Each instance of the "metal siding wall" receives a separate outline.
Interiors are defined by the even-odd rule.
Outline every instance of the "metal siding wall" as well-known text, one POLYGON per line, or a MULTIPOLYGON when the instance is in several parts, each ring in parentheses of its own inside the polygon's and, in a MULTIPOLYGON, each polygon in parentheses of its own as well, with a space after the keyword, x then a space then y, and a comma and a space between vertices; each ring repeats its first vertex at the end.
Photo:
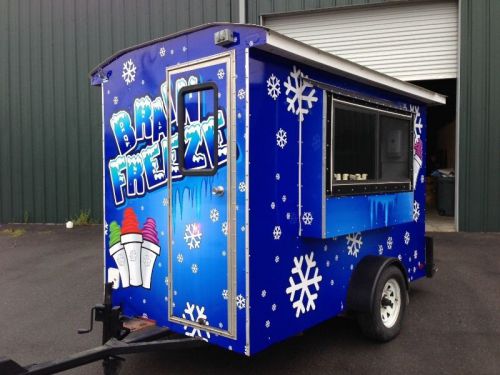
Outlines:
POLYGON ((381 3, 390 1, 392 0, 247 0, 247 22, 254 24, 260 24, 260 16, 264 14, 286 12, 334 7, 342 6, 361 5, 381 3))
POLYGON ((187 1, 163 0, 85 0, 0 0, 0 106, 0 223, 13 222, 61 222, 76 216, 82 211, 90 210, 95 219, 100 220, 102 213, 101 109, 100 90, 89 86, 88 71, 114 52, 129 46, 207 22, 222 21, 238 22, 238 0, 191 0, 187 1))
POLYGON ((498 107, 500 100, 500 23, 500 2, 496 0, 461 0, 461 45, 460 68, 460 118, 459 149, 459 229, 465 231, 500 231, 500 114, 498 107))

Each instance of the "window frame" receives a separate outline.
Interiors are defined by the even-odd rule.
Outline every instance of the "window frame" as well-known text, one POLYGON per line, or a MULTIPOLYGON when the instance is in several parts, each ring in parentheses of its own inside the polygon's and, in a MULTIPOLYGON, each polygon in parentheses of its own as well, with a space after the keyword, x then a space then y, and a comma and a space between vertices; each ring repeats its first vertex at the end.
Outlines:
POLYGON ((177 96, 177 123, 179 163, 179 170, 183 176, 212 176, 216 174, 218 169, 218 86, 213 82, 206 82, 198 84, 185 86, 180 89, 177 96), (185 112, 186 110, 184 100, 186 94, 213 90, 214 97, 213 110, 214 124, 213 128, 214 134, 213 138, 215 143, 213 150, 212 160, 213 164, 213 168, 193 169, 185 169, 185 137, 184 130, 186 117, 185 112))
POLYGON ((326 109, 326 155, 328 159, 326 162, 326 193, 327 197, 333 197, 372 194, 377 194, 401 192, 413 191, 413 154, 414 138, 413 119, 414 115, 411 112, 381 105, 378 103, 361 100, 358 98, 347 97, 331 92, 327 92, 326 109), (409 125, 408 140, 408 176, 403 180, 375 180, 371 181, 367 180, 353 181, 336 181, 334 177, 335 155, 335 108, 351 110, 364 113, 375 114, 376 118, 375 142, 376 170, 378 173, 380 166, 380 117, 383 116, 407 120, 409 125))

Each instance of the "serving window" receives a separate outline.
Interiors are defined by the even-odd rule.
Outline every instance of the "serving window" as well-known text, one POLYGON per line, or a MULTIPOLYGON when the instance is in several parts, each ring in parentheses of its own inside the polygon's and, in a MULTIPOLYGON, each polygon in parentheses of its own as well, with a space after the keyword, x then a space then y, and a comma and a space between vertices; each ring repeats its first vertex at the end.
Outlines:
POLYGON ((413 134, 411 113, 394 109, 341 99, 329 93, 327 97, 326 167, 327 195, 333 196, 408 191, 412 189, 413 134))

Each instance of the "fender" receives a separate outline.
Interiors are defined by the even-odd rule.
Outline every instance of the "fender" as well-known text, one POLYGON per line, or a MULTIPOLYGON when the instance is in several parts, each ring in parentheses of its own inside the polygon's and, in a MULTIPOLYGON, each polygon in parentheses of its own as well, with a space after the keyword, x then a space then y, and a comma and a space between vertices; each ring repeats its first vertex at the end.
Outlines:
POLYGON ((348 310, 358 312, 371 312, 375 295, 375 288, 382 272, 387 267, 393 265, 399 268, 402 271, 405 281, 407 291, 409 287, 408 280, 408 276, 405 269, 397 258, 381 256, 367 255, 357 265, 352 274, 347 295, 347 304, 348 310))

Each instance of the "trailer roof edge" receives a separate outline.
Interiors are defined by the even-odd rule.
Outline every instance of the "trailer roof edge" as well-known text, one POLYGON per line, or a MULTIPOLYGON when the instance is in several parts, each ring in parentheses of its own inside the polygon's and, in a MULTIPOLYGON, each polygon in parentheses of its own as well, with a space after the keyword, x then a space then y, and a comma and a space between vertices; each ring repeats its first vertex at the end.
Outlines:
POLYGON ((376 71, 340 57, 329 53, 271 30, 267 29, 268 35, 266 44, 257 46, 257 48, 299 61, 307 62, 309 64, 331 72, 344 75, 355 80, 360 81, 407 96, 414 98, 429 104, 446 104, 446 96, 376 71))
POLYGON ((108 65, 112 62, 128 52, 160 42, 175 38, 189 33, 207 28, 214 26, 219 26, 234 25, 246 27, 258 27, 266 30, 270 30, 268 28, 261 26, 249 24, 244 24, 225 22, 210 22, 212 23, 207 23, 186 29, 170 34, 160 37, 141 43, 134 45, 118 51, 100 63, 92 69, 89 73, 89 77, 91 78, 103 68, 108 65))
POLYGON ((261 25, 241 24, 225 22, 215 22, 201 25, 126 48, 117 52, 93 68, 89 73, 91 80, 101 69, 128 52, 160 42, 193 32, 214 26, 234 25, 240 27, 260 28, 267 32, 267 39, 265 44, 253 46, 254 47, 312 65, 324 70, 343 75, 355 80, 363 82, 419 100, 428 104, 446 104, 446 96, 436 93, 432 91, 387 75, 358 64, 286 36, 261 25))

